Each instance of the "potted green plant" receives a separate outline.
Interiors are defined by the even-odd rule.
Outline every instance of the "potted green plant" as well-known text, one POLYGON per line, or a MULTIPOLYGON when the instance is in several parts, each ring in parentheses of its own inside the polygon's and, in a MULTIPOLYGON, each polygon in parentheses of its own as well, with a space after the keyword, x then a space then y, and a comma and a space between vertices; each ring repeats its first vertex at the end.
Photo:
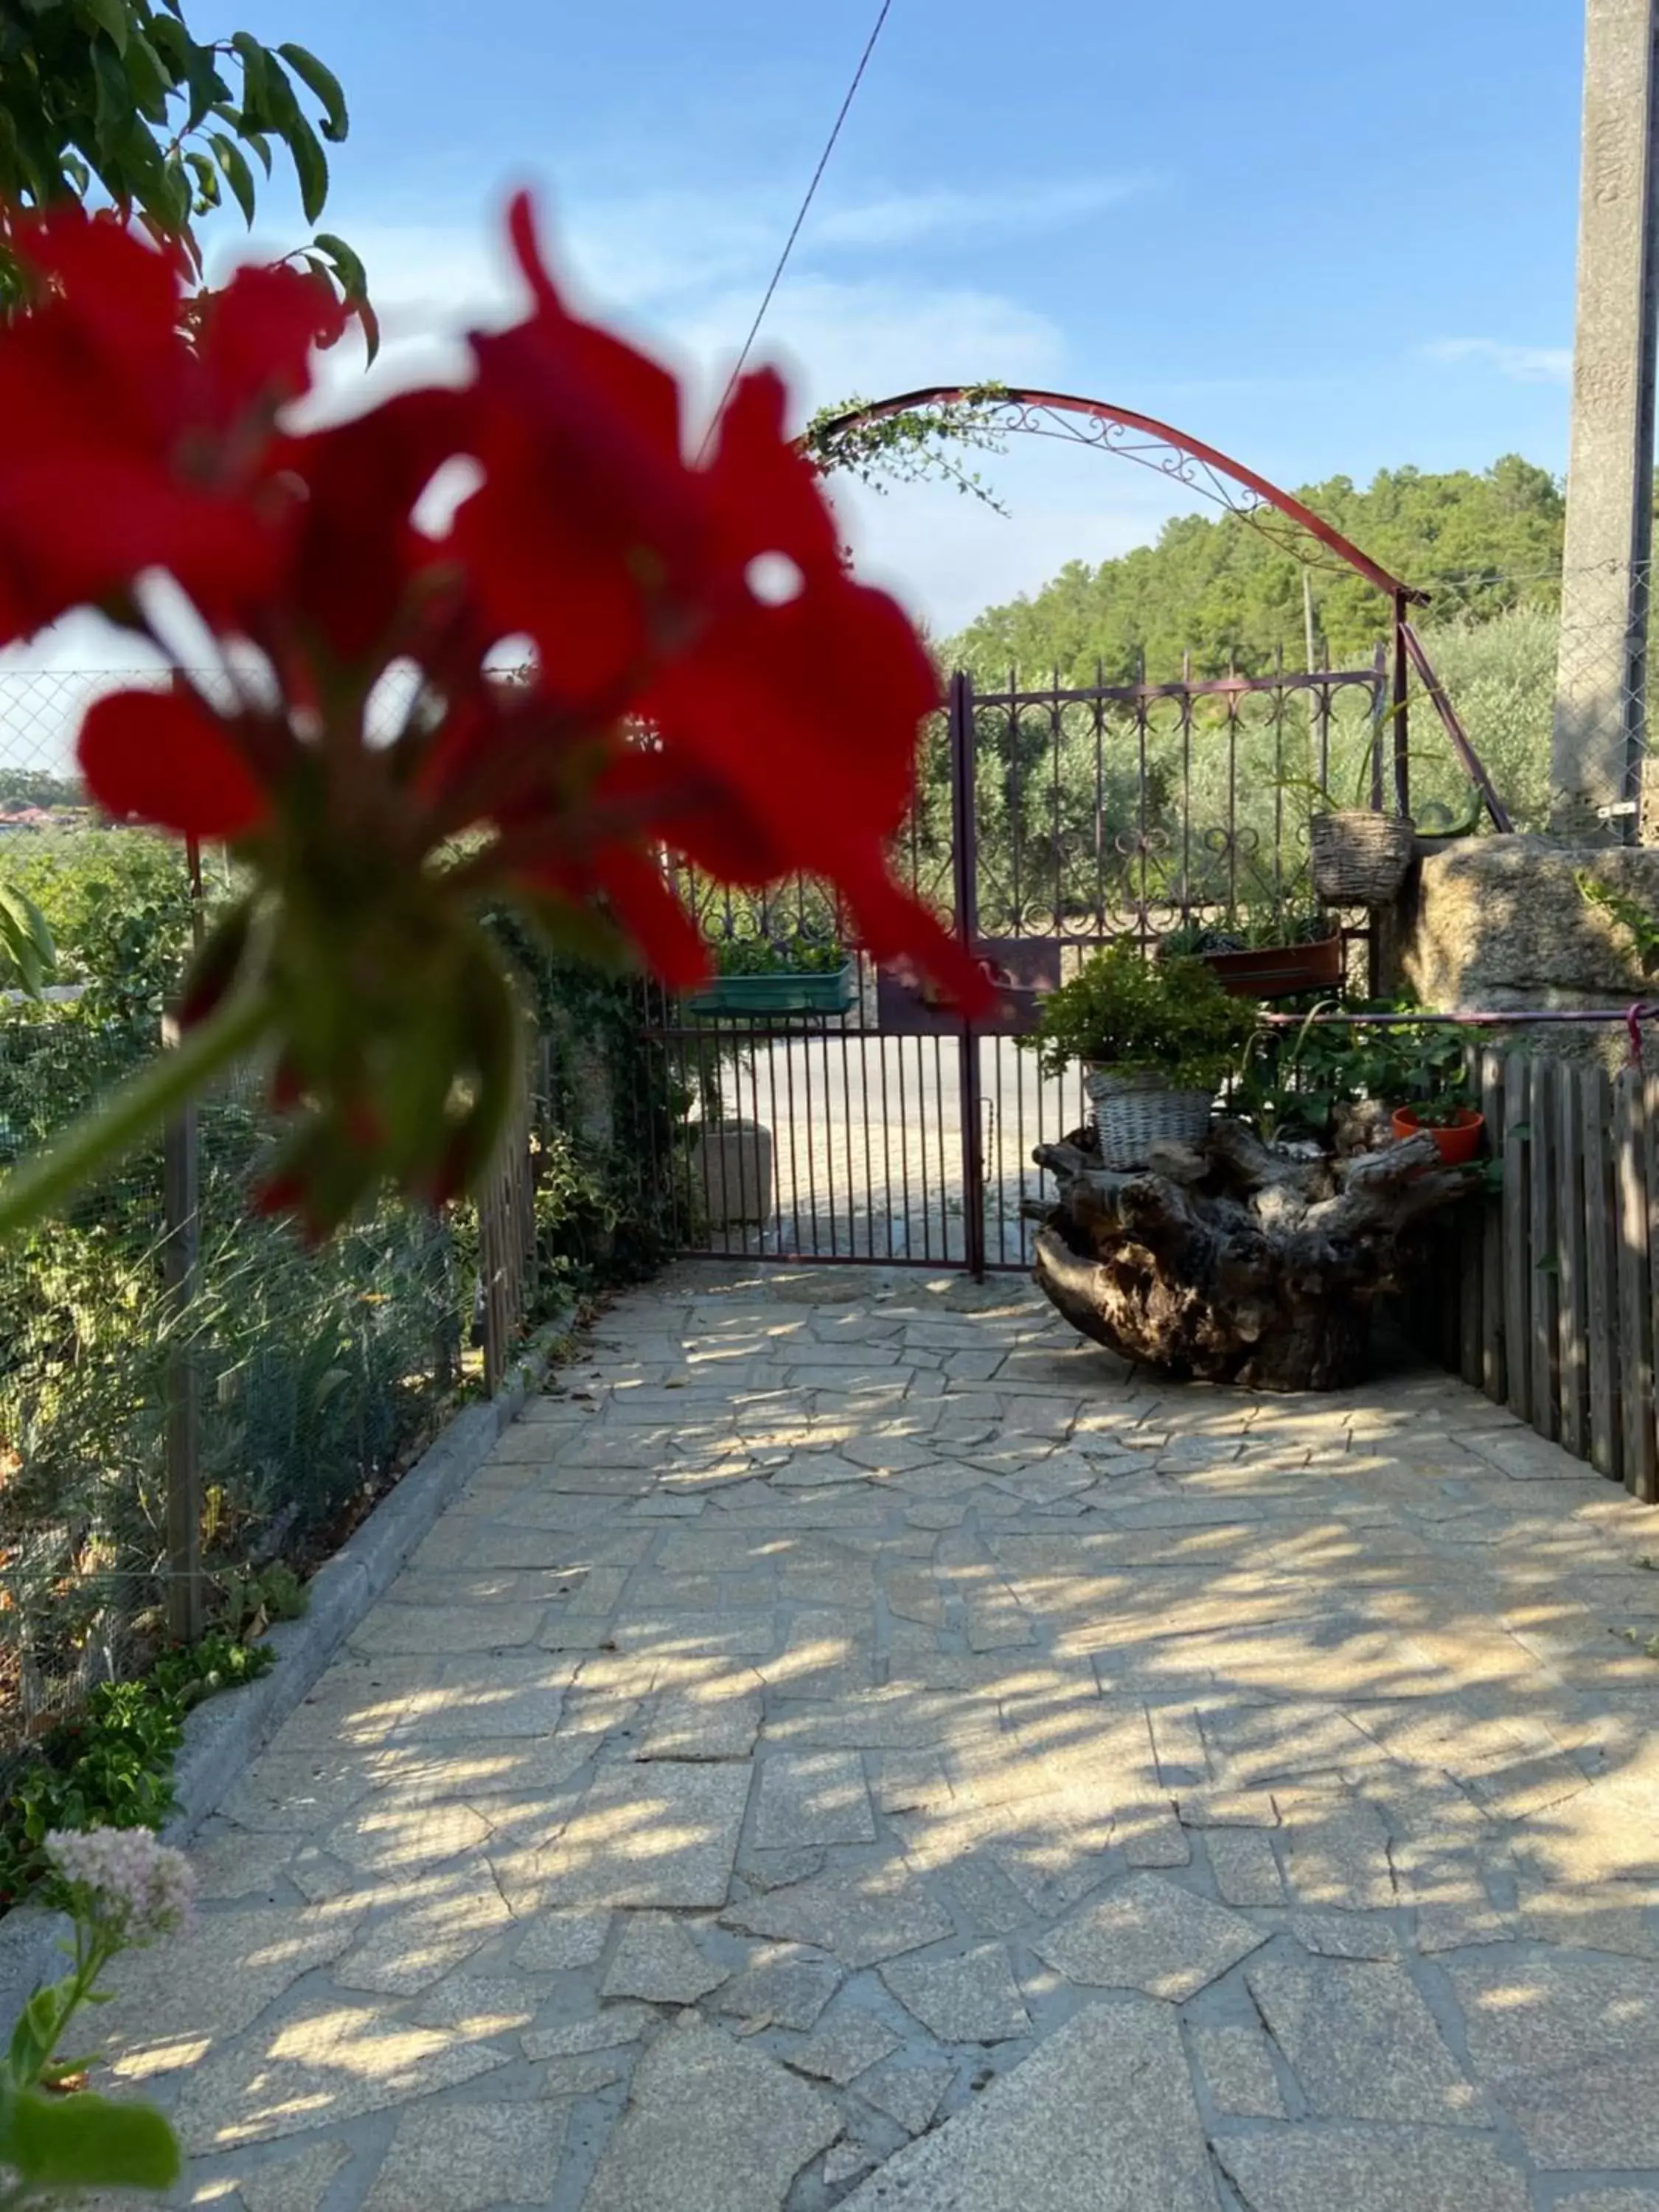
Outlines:
POLYGON ((738 938, 717 941, 711 948, 716 970, 714 978, 686 1000, 687 1011, 696 1016, 722 1015, 739 1019, 793 1014, 843 1014, 857 1002, 858 964, 840 939, 817 939, 798 933, 787 937, 738 938))
POLYGON ((1147 961, 1133 944, 1119 944, 1096 955, 1071 979, 1042 1000, 1030 1042, 1042 1073, 1055 1077, 1079 1063, 1094 1109, 1102 1161, 1109 1169, 1128 1170, 1146 1165, 1152 1145, 1160 1141, 1200 1142, 1207 1129, 1215 1092, 1255 1028, 1255 1017, 1242 1001, 1230 994, 1202 959, 1176 956, 1147 961))
POLYGON ((1479 1151, 1484 1129, 1484 1117, 1470 1101, 1465 1072, 1465 1042, 1463 1033, 1451 1027, 1437 1026, 1394 1033, 1399 1053, 1398 1087, 1408 1095, 1392 1108, 1391 1127, 1395 1137, 1402 1140, 1425 1132, 1432 1137, 1445 1164, 1457 1165, 1472 1162, 1479 1151))
MULTIPOLYGON (((1390 1129, 1397 1139, 1430 1131, 1448 1165, 1472 1160, 1479 1148, 1484 1121, 1469 1099, 1463 1073, 1468 1032, 1449 1024, 1327 1024, 1317 1020, 1320 1008, 1295 1030, 1259 1034, 1232 1098, 1232 1109, 1253 1122, 1267 1142, 1291 1134, 1328 1143, 1340 1109, 1369 1101, 1387 1112, 1390 1129)), ((1397 1002, 1379 1002, 1355 1011, 1374 1013, 1406 1012, 1397 1002)))
POLYGON ((1193 919, 1167 934, 1159 943, 1159 956, 1184 955, 1202 958, 1232 995, 1259 1000, 1329 990, 1341 983, 1344 972, 1344 951, 1340 926, 1328 912, 1275 900, 1266 905, 1231 909, 1213 921, 1193 919))
POLYGON ((1365 803, 1384 720, 1378 719, 1361 750, 1350 799, 1334 795, 1328 775, 1280 778, 1279 788, 1301 794, 1309 803, 1308 834, 1313 887, 1317 899, 1330 907, 1385 907, 1397 896, 1413 854, 1415 825, 1410 817, 1365 803))

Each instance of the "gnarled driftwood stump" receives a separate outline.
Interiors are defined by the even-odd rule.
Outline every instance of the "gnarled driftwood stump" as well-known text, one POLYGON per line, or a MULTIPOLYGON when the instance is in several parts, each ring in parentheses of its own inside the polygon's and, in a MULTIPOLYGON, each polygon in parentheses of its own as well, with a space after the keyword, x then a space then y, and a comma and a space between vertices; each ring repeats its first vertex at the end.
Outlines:
POLYGON ((1091 1128, 1032 1154, 1060 1182, 1059 1204, 1042 1211, 1036 1241, 1035 1280, 1073 1327, 1125 1357, 1181 1376, 1277 1389, 1331 1389, 1359 1381, 1364 1369, 1372 1299, 1379 1291, 1401 1288, 1421 1250, 1420 1228, 1426 1218, 1469 1191, 1470 1170, 1443 1168, 1430 1136, 1340 1158, 1292 1158, 1267 1148, 1243 1122, 1218 1120, 1203 1147, 1159 1146, 1148 1170, 1123 1175, 1101 1169, 1091 1128))

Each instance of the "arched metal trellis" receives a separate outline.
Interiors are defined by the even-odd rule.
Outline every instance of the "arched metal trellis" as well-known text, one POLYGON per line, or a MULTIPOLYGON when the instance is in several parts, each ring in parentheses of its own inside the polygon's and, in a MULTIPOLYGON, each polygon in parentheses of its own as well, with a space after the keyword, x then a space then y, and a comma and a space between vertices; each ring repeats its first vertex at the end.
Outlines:
POLYGON ((1409 688, 1413 672, 1419 678, 1456 757, 1476 789, 1495 829, 1510 830, 1510 817, 1437 678, 1409 617, 1412 607, 1427 605, 1431 594, 1389 571, 1297 497, 1224 452, 1154 417, 1097 398, 1037 389, 958 386, 927 387, 860 405, 816 426, 814 448, 822 457, 862 428, 904 415, 966 416, 992 439, 1013 433, 1058 438, 1134 462, 1223 508, 1305 564, 1349 570, 1373 586, 1389 602, 1392 635, 1391 765, 1394 803, 1401 814, 1409 811, 1409 688))

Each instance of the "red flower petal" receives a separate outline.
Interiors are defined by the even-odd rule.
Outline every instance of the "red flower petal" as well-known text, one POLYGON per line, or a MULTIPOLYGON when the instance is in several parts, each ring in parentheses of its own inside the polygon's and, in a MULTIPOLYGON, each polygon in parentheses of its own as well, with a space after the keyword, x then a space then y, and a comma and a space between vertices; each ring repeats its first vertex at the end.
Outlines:
POLYGON ((344 328, 345 313, 331 288, 319 274, 282 267, 240 269, 223 291, 203 296, 199 310, 197 356, 204 416, 222 430, 234 430, 257 411, 269 412, 304 394, 310 386, 310 351, 336 342, 344 328))
POLYGON ((179 835, 215 840, 233 838, 255 827, 267 811, 266 799, 221 721, 188 694, 144 691, 111 694, 94 702, 82 721, 76 752, 88 788, 104 811, 118 819, 135 817, 179 835))
POLYGON ((292 483, 297 499, 291 586, 296 611, 343 663, 356 664, 379 647, 388 651, 392 630, 416 574, 443 556, 443 550, 413 529, 410 516, 422 492, 447 459, 465 450, 469 414, 464 393, 434 388, 399 393, 363 417, 285 443, 272 457, 272 469, 292 483))

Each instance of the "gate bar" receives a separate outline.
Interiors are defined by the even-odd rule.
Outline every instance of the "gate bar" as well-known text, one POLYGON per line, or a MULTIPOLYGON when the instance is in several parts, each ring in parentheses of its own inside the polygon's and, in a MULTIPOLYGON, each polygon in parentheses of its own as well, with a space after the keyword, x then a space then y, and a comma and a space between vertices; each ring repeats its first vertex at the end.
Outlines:
MULTIPOLYGON (((954 908, 957 934, 970 955, 977 935, 976 895, 976 831, 974 810, 973 741, 974 727, 971 679, 960 672, 951 678, 949 696, 949 739, 951 789, 954 908)), ((978 1030, 966 1015, 959 1017, 959 1076, 963 1228, 966 1266, 974 1281, 981 1282, 986 1279, 985 1194, 978 1030)))

